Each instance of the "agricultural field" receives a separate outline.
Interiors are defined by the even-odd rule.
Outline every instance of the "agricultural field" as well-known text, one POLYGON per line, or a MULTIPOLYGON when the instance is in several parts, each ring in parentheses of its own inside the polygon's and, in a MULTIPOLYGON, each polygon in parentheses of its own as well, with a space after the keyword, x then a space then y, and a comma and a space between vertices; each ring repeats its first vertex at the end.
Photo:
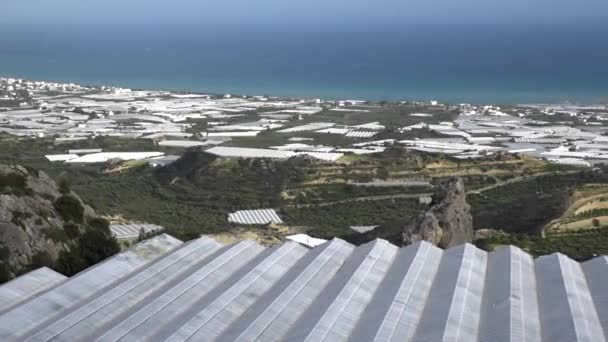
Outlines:
MULTIPOLYGON (((604 209, 602 202, 584 201, 585 196, 601 196, 605 190, 597 185, 606 181, 604 174, 551 164, 533 157, 499 154, 473 160, 458 160, 442 154, 423 153, 395 147, 370 155, 347 155, 334 163, 298 158, 283 161, 260 159, 219 158, 194 149, 180 150, 159 147, 150 141, 107 137, 100 137, 84 141, 57 144, 43 139, 19 139, 3 135, 0 139, 0 163, 16 163, 44 170, 55 178, 68 180, 71 187, 99 212, 109 217, 152 223, 166 227, 169 233, 181 239, 189 239, 202 234, 223 234, 227 232, 248 231, 272 240, 272 236, 281 239, 282 232, 252 227, 236 227, 226 221, 227 214, 237 210, 263 208, 279 209, 290 233, 301 231, 320 238, 340 237, 359 244, 379 236, 398 243, 400 225, 422 209, 417 198, 430 195, 431 187, 454 175, 464 178, 474 218, 475 229, 490 228, 529 235, 533 241, 543 231, 543 227, 563 214, 572 199, 582 201, 577 216, 604 209), (49 153, 59 153, 78 148, 100 148, 118 151, 153 151, 161 149, 167 153, 182 155, 181 159, 168 167, 154 168, 143 162, 125 162, 116 164, 72 165, 51 163, 42 156, 49 153), (360 234, 348 228, 355 225, 381 225, 372 233, 360 234), (406 186, 397 182, 426 182, 430 186, 406 186), (583 186, 587 189, 583 195, 575 190, 583 186)), ((591 228, 606 224, 601 219, 597 222, 585 216, 579 227, 591 228)))
MULTIPOLYGON (((74 166, 49 162, 42 156, 50 151, 62 151, 69 148, 104 147, 132 149, 127 143, 138 144, 142 150, 154 148, 140 141, 105 138, 101 138, 85 144, 79 143, 58 146, 38 140, 0 140, 3 147, 0 162, 10 164, 18 161, 23 165, 44 170, 56 179, 66 179, 79 194, 98 211, 112 217, 118 215, 128 219, 158 224, 166 227, 177 236, 183 237, 206 233, 213 233, 230 229, 226 219, 227 213, 235 210, 265 207, 285 208, 289 222, 294 225, 339 229, 343 231, 352 225, 373 223, 372 216, 382 217, 379 223, 397 217, 403 217, 409 208, 403 204, 391 206, 382 201, 359 202, 356 209, 348 202, 341 205, 322 207, 316 205, 380 196, 404 195, 429 192, 429 187, 377 186, 356 186, 348 182, 377 179, 379 169, 386 168, 389 177, 399 177, 398 170, 410 169, 415 173, 419 160, 426 158, 408 153, 392 156, 392 152, 376 157, 361 157, 346 163, 327 164, 306 160, 275 161, 216 158, 197 152, 187 153, 181 160, 166 168, 155 169, 141 163, 133 162, 123 163, 129 167, 120 172, 106 173, 107 165, 74 166), (338 211, 334 219, 314 222, 315 212, 327 212, 338 211), (341 217, 351 217, 352 221, 339 224, 341 217), (307 208, 296 208, 306 204, 307 208)), ((112 164, 112 170, 121 169, 112 164)))
POLYGON ((594 256, 608 253, 608 210, 606 206, 608 198, 608 180, 605 166, 601 164, 597 170, 572 173, 546 175, 529 180, 494 189, 468 197, 473 208, 474 224, 479 228, 493 228, 499 231, 474 242, 480 247, 487 250, 492 250, 499 246, 512 244, 520 247, 530 253, 537 256, 559 252, 579 260, 585 260, 594 256), (498 214, 501 220, 491 219, 498 214), (518 227, 519 229, 508 229, 508 227, 518 227))
POLYGON ((580 187, 573 191, 570 197, 569 206, 560 217, 550 222, 545 228, 545 232, 548 234, 563 232, 571 232, 586 229, 590 229, 608 225, 608 185, 601 183, 591 183, 580 187))

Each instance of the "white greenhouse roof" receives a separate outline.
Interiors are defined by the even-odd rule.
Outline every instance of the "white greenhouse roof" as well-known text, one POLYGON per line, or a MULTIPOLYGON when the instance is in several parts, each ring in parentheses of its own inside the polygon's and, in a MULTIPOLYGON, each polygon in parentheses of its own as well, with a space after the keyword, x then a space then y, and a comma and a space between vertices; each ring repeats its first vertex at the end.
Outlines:
POLYGON ((86 154, 103 152, 103 149, 71 149, 67 151, 70 154, 86 154))
POLYGON ((324 129, 315 131, 315 133, 319 133, 332 134, 344 135, 351 131, 347 128, 326 128, 328 129, 324 129))
POLYGON ((224 132, 210 132, 206 133, 207 138, 220 137, 252 137, 256 136, 261 132, 259 131, 228 131, 224 132))
POLYGON ((0 312, 1 312, 27 298, 37 294, 45 290, 54 286, 68 278, 63 275, 58 273, 46 267, 42 267, 42 268, 32 271, 1 286, 0 287, 0 312))
POLYGON ((250 240, 224 246, 206 236, 179 246, 175 241, 163 250, 148 249, 147 260, 131 249, 0 312, 0 341, 330 341, 517 341, 540 342, 605 341, 608 328, 608 295, 604 287, 608 280, 608 258, 599 257, 581 264, 558 253, 536 259, 516 247, 504 247, 488 254, 468 243, 444 251, 424 241, 400 249, 381 238, 357 247, 337 238, 311 248, 292 241, 267 249, 250 240))
POLYGON ((260 225, 272 223, 277 224, 284 223, 274 209, 257 209, 255 210, 245 210, 237 211, 228 215, 228 221, 234 223, 248 225, 260 225))
POLYGON ((332 127, 336 125, 335 123, 327 122, 315 122, 313 123, 306 124, 304 125, 296 126, 284 129, 278 131, 276 132, 285 133, 290 133, 307 131, 311 131, 332 127))
POLYGON ((245 148, 237 147, 212 147, 214 148, 207 149, 206 152, 222 157, 252 158, 268 158, 283 159, 287 159, 293 156, 293 152, 285 151, 281 151, 270 149, 245 148))
POLYGON ((201 141, 181 140, 165 140, 158 143, 160 146, 175 147, 182 147, 186 148, 190 147, 203 146, 210 144, 209 143, 201 141))
POLYGON ((139 224, 133 223, 131 224, 111 224, 110 229, 113 236, 118 240, 130 239, 134 239, 139 237, 141 233, 147 234, 165 229, 160 226, 152 224, 139 224))
POLYGON ((350 131, 344 136, 348 137, 357 138, 370 138, 378 134, 378 132, 370 131, 350 131))
POLYGON ((303 155, 326 161, 335 161, 343 157, 344 155, 343 153, 325 152, 297 152, 293 155, 303 155))
POLYGON ((87 154, 77 158, 67 160, 66 163, 98 163, 105 162, 110 160, 117 159, 125 161, 130 160, 139 160, 162 156, 165 154, 162 152, 102 152, 100 153, 87 154))
POLYGON ((159 256, 164 254, 181 245, 181 241, 167 235, 162 235, 139 244, 132 248, 86 270, 61 283, 49 290, 37 296, 32 296, 19 305, 4 312, 0 311, 0 341, 14 341, 32 334, 32 329, 40 326, 55 314, 74 307, 77 303, 88 298, 105 287, 132 273, 159 256))
POLYGON ((297 234, 284 237, 288 240, 296 242, 309 247, 315 247, 324 243, 328 241, 326 240, 312 237, 306 234, 297 234))
POLYGON ((53 155, 45 155, 45 158, 50 161, 52 162, 61 161, 67 161, 73 159, 75 159, 79 157, 77 154, 55 154, 53 155))
POLYGON ((350 226, 350 230, 351 229, 359 233, 366 233, 370 231, 372 231, 378 227, 380 226, 376 225, 370 225, 368 226, 350 226))

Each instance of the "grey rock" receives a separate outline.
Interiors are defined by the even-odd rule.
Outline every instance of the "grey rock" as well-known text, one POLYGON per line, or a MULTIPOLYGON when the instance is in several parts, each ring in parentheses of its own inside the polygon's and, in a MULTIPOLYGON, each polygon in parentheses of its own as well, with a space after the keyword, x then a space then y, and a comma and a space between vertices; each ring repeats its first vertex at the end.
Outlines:
MULTIPOLYGON (((26 178, 26 193, 17 193, 9 187, 0 188, 0 249, 2 253, 0 261, 5 264, 14 275, 28 267, 36 255, 44 255, 49 262, 55 262, 62 251, 70 251, 70 241, 64 231, 65 222, 55 208, 54 201, 61 196, 56 182, 43 172, 37 171, 30 171, 20 166, 14 166, 0 165, 0 176, 5 176, 9 174, 19 174, 26 178), (51 230, 56 235, 65 237, 64 240, 50 235, 51 230)), ((94 210, 84 205, 84 219, 95 216, 94 210)), ((80 201, 76 194, 70 194, 80 201)))
POLYGON ((461 178, 453 178, 448 181, 436 187, 431 204, 429 209, 421 212, 406 224, 403 228, 402 232, 403 244, 408 245, 421 240, 424 240, 443 248, 447 248, 467 242, 471 242, 474 236, 473 227, 473 222, 470 205, 466 201, 466 193, 464 183, 461 178))

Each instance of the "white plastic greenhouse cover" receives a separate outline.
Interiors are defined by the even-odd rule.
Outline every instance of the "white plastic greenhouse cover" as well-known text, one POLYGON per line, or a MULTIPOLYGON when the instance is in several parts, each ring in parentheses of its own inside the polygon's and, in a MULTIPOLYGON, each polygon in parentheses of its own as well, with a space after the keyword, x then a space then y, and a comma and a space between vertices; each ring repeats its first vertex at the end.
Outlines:
POLYGON ((467 243, 444 251, 424 241, 401 249, 381 239, 357 247, 337 238, 310 249, 291 241, 268 249, 249 240, 226 246, 205 237, 184 244, 164 234, 141 244, 71 278, 65 279, 46 270, 34 271, 0 287, 0 295, 24 279, 50 278, 48 285, 0 312, 0 341, 333 341, 486 341, 490 342, 583 341, 605 341, 608 324, 608 257, 599 257, 581 264, 560 253, 535 259, 516 247, 505 247, 489 254, 467 243))

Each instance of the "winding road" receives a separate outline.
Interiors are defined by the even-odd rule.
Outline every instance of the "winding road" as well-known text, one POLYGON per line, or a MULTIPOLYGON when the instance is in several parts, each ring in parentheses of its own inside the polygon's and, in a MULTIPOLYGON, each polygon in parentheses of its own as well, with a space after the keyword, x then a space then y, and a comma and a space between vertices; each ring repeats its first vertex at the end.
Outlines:
MULTIPOLYGON (((376 196, 358 197, 344 200, 329 202, 310 204, 288 205, 287 207, 295 208, 320 207, 353 202, 370 201, 407 198, 416 198, 432 196, 432 193, 421 193, 411 194, 378 195, 376 196)), ((478 189, 467 191, 467 195, 474 194, 480 195, 484 192, 500 187, 515 183, 553 174, 572 174, 580 172, 580 170, 571 170, 573 171, 550 172, 545 172, 527 176, 517 177, 503 181, 478 189)))

